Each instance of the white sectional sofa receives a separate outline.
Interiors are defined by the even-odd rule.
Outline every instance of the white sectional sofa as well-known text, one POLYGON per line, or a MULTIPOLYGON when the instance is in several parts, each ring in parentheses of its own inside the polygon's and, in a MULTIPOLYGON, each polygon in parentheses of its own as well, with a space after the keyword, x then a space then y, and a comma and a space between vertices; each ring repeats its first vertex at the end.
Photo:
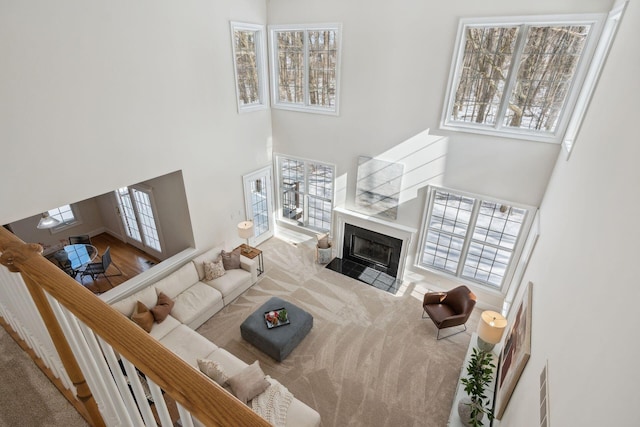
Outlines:
MULTIPOLYGON (((245 257, 241 257, 241 269, 227 270, 223 276, 210 281, 205 280, 204 262, 217 258, 223 248, 217 247, 209 250, 189 261, 167 276, 110 305, 127 317, 131 317, 138 300, 150 309, 154 307, 158 300, 158 295, 162 292, 174 301, 174 305, 169 315, 160 323, 153 323, 150 334, 187 363, 198 369, 197 359, 208 359, 219 363, 226 374, 230 377, 240 372, 249 365, 227 351, 217 346, 194 330, 251 286, 257 281, 257 267, 255 262, 245 257)), ((320 417, 317 412, 294 397, 287 412, 286 427, 317 427, 320 423, 320 417)))

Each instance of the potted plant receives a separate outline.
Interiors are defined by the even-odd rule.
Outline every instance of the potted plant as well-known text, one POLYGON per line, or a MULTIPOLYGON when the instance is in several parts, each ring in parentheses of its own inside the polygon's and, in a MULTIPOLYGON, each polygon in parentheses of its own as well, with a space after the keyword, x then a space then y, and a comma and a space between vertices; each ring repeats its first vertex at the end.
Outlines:
POLYGON ((493 411, 491 407, 486 406, 490 401, 485 392, 486 387, 492 380, 494 370, 495 366, 492 353, 473 348, 471 357, 467 366, 467 377, 460 379, 468 396, 459 401, 458 410, 462 422, 468 426, 476 427, 484 425, 482 421, 485 413, 490 421, 494 419, 493 411))

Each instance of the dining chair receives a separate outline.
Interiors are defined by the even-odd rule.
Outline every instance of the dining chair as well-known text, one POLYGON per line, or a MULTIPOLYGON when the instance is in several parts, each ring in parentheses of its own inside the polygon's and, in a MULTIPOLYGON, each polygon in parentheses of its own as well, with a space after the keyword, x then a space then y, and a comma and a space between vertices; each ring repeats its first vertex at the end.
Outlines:
POLYGON ((91 245, 90 235, 77 235, 75 236, 69 236, 68 240, 70 245, 77 244, 86 244, 91 245))
POLYGON ((110 247, 107 248, 101 258, 100 262, 91 263, 87 265, 81 273, 81 280, 86 276, 90 276, 95 281, 97 277, 101 274, 104 276, 111 286, 113 286, 110 281, 108 276, 106 272, 108 268, 112 263, 110 251, 110 247))

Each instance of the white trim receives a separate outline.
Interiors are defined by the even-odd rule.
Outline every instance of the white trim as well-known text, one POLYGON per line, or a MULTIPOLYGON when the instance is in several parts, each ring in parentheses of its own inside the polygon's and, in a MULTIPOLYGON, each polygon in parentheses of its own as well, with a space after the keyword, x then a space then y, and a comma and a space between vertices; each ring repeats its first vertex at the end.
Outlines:
POLYGON ((273 166, 269 165, 243 176, 243 186, 245 202, 245 216, 247 220, 253 220, 254 214, 252 205, 251 182, 261 178, 266 178, 266 184, 268 225, 268 230, 260 235, 249 238, 249 244, 252 246, 257 246, 274 235, 275 229, 273 191, 274 186, 273 181, 273 166))
POLYGON ((339 116, 339 112, 341 55, 342 49, 342 23, 316 23, 314 24, 291 24, 271 25, 268 27, 269 33, 269 51, 271 94, 271 107, 279 109, 328 115, 339 116), (324 30, 334 30, 336 33, 336 42, 337 46, 336 59, 336 70, 335 105, 331 107, 318 106, 309 104, 309 98, 308 65, 308 46, 307 35, 309 31, 321 31, 324 30), (278 53, 275 32, 296 31, 304 32, 304 91, 303 102, 299 104, 280 102, 278 94, 278 80, 279 76, 278 59, 278 53))
MULTIPOLYGON (((574 14, 568 15, 498 17, 476 18, 464 18, 459 21, 455 44, 440 123, 440 128, 444 130, 464 132, 558 144, 561 143, 569 122, 572 118, 573 110, 580 92, 580 88, 584 81, 602 29, 605 14, 574 14), (465 29, 471 27, 483 27, 492 26, 497 27, 514 26, 527 28, 536 25, 590 25, 591 27, 571 83, 571 87, 568 93, 554 132, 547 132, 507 127, 503 125, 505 99, 510 96, 509 88, 513 85, 513 78, 506 81, 502 99, 499 106, 501 114, 497 118, 495 124, 477 124, 450 120, 457 86, 453 86, 458 82, 461 71, 461 63, 464 58, 465 36, 465 29)), ((522 34, 519 34, 520 44, 524 43, 522 34)), ((514 50, 514 55, 519 55, 518 46, 514 50)), ((511 68, 515 67, 516 61, 512 61, 511 68)), ((508 74, 513 77, 513 72, 508 74)))
POLYGON ((577 99, 562 142, 563 147, 566 153, 566 161, 569 158, 596 86, 614 40, 621 20, 628 4, 630 0, 618 0, 609 13, 601 33, 600 39, 594 53, 580 92, 577 99))
POLYGON ((269 105, 268 94, 268 82, 267 73, 266 34, 264 25, 230 21, 231 40, 232 50, 232 60, 234 69, 235 87, 238 113, 244 113, 267 109, 269 105), (256 62, 258 77, 258 90, 259 102, 256 104, 243 105, 240 101, 240 94, 238 80, 238 73, 236 57, 235 34, 235 30, 251 32, 255 33, 256 62))
MULTIPOLYGON (((275 174, 275 181, 274 185, 276 202, 275 207, 277 212, 275 216, 276 221, 284 225, 308 232, 316 233, 320 231, 306 225, 302 225, 295 221, 290 220, 282 216, 282 212, 283 208, 281 194, 281 172, 280 159, 287 159, 305 163, 305 176, 304 174, 305 185, 304 198, 305 196, 304 208, 308 210, 308 205, 307 201, 308 195, 308 178, 306 165, 310 163, 316 164, 322 166, 331 168, 333 173, 331 207, 333 212, 335 205, 336 172, 337 168, 335 164, 304 158, 277 153, 273 153, 275 174)), ((330 222, 328 232, 331 233, 334 227, 332 218, 330 222)), ((306 219, 306 212, 303 217, 306 219)))
POLYGON ((344 227, 346 223, 402 240, 402 244, 399 263, 396 278, 403 281, 408 251, 417 229, 390 222, 374 217, 337 207, 333 211, 335 215, 335 238, 333 239, 338 259, 343 257, 344 235, 344 227))
MULTIPOLYGON (((418 269, 474 286, 479 286, 486 290, 501 294, 505 293, 514 277, 517 265, 521 256, 524 244, 532 224, 537 208, 533 206, 520 204, 487 196, 465 192, 451 188, 430 185, 423 213, 418 243, 414 259, 414 267, 418 269), (488 283, 462 276, 463 269, 468 247, 472 240, 473 231, 476 224, 477 216, 476 204, 484 201, 503 204, 526 210, 526 214, 514 246, 500 286, 496 287, 488 283), (461 255, 457 270, 455 274, 433 267, 422 265, 421 260, 427 232, 427 225, 432 212, 433 200, 436 191, 442 191, 474 199, 474 208, 467 232, 464 238, 464 247, 461 251, 461 255)), ((488 246, 494 247, 494 245, 488 244, 488 246)))

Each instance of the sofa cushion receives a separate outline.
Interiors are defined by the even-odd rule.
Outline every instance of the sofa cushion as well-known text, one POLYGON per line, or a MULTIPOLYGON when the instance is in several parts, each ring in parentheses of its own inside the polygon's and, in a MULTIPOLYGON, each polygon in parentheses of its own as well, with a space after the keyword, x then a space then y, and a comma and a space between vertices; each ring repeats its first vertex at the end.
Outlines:
POLYGON ((177 296, 174 301, 175 303, 171 312, 172 316, 182 323, 188 324, 201 313, 222 299, 221 293, 215 289, 201 282, 197 282, 177 296))
POLYGON ((222 348, 218 348, 206 356, 206 360, 211 360, 219 363, 222 369, 229 377, 233 376, 237 374, 247 367, 246 363, 234 355, 222 348))
POLYGON ((225 274, 225 270, 222 259, 223 258, 219 257, 215 260, 210 262, 208 261, 203 261, 205 272, 205 280, 210 281, 208 280, 213 280, 224 275, 225 274))
POLYGON ((164 293, 160 291, 156 305, 152 308, 150 310, 153 315, 154 320, 158 323, 162 323, 170 313, 174 305, 174 301, 170 298, 164 293))
POLYGON ((227 252, 222 250, 220 255, 222 259, 225 271, 241 268, 240 263, 240 257, 241 255, 240 248, 236 248, 231 252, 227 252))
POLYGON ((160 340, 160 342, 179 357, 192 366, 197 369, 197 358, 203 359, 218 347, 207 339, 185 325, 179 325, 160 340))
POLYGON ((149 286, 119 301, 112 304, 111 306, 127 317, 131 316, 138 301, 149 307, 155 306, 157 299, 156 289, 152 286, 149 286))
POLYGON ((260 367, 258 359, 256 361, 234 376, 228 378, 228 382, 234 395, 245 404, 264 391, 270 386, 270 383, 266 380, 265 375, 260 367))
POLYGON ((205 280, 204 261, 210 262, 218 258, 223 248, 221 247, 215 247, 206 251, 193 259, 192 262, 196 268, 197 272, 198 272, 199 280, 205 280))
POLYGON ((154 323, 153 327, 150 334, 154 339, 160 340, 170 332, 177 327, 182 324, 176 319, 170 315, 161 323, 154 323))
POLYGON ((154 285, 158 293, 163 292, 170 298, 175 300, 177 296, 191 286, 199 281, 198 273, 193 264, 189 262, 178 269, 166 277, 157 281, 154 285))
POLYGON ((236 293, 237 290, 251 285, 251 274, 242 269, 227 270, 225 275, 213 280, 204 282, 208 285, 218 290, 223 296, 225 300, 225 305, 229 303, 228 297, 236 293))
POLYGON ((151 312, 145 304, 139 301, 138 301, 131 316, 131 320, 147 332, 151 332, 154 321, 154 318, 151 312))

